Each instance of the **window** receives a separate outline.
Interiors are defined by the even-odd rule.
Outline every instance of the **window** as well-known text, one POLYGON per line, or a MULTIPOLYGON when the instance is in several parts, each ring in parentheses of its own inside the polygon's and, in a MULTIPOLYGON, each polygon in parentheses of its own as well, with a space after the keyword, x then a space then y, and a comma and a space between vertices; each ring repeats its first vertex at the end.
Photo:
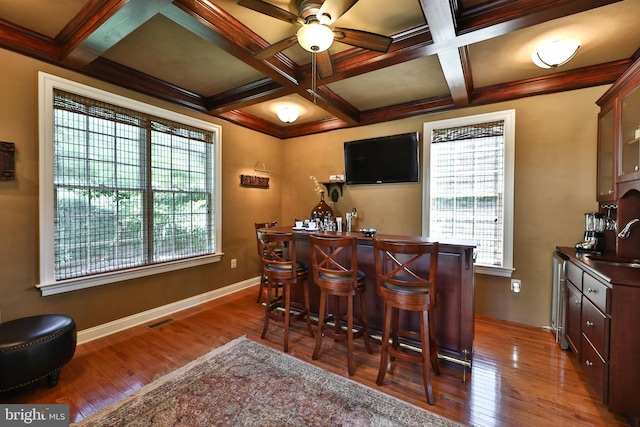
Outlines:
POLYGON ((477 244, 476 255, 477 272, 509 277, 513 271, 513 199, 515 110, 499 112, 434 122, 424 123, 424 203, 423 234, 435 238, 473 239, 477 244))
POLYGON ((41 280, 38 286, 45 295, 53 294, 216 261, 220 258, 220 197, 221 131, 217 126, 42 73, 40 77, 41 134, 40 139, 40 192, 41 280))

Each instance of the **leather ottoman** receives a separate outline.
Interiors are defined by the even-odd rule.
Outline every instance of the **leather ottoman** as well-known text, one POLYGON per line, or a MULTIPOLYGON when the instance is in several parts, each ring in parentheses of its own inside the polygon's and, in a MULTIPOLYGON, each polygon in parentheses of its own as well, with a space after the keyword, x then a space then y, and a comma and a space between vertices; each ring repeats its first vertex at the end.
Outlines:
POLYGON ((68 316, 53 314, 48 314, 21 318, 5 322, 0 324, 0 392, 9 390, 35 382, 43 378, 48 377, 49 388, 55 386, 58 382, 61 367, 71 360, 75 352, 77 339, 77 330, 74 320, 68 316))

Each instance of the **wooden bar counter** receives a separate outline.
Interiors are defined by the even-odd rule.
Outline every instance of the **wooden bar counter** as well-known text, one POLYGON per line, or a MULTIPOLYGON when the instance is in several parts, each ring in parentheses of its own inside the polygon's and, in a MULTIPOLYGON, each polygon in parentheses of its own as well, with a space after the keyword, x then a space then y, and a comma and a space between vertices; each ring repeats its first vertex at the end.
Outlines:
MULTIPOLYGON (((438 306, 435 312, 436 335, 440 357, 455 363, 470 367, 473 351, 474 327, 474 260, 473 253, 475 246, 473 242, 461 240, 439 240, 439 248, 437 286, 438 306)), ((296 238, 296 255, 298 260, 311 265, 310 247, 308 238, 309 234, 351 235, 358 239, 358 268, 366 274, 366 293, 368 324, 372 334, 381 334, 383 323, 383 304, 376 291, 375 270, 372 239, 358 232, 294 231, 296 238)), ((320 291, 318 287, 312 283, 311 271, 309 287, 312 314, 318 313, 320 291)), ((408 236, 380 234, 376 237, 398 240, 419 241, 431 241, 427 238, 408 236)), ((302 290, 298 287, 292 294, 292 299, 303 302, 302 290)), ((418 316, 407 319, 419 331, 418 316)), ((281 227, 270 230, 292 231, 292 227, 281 227)), ((425 272, 429 265, 425 262, 425 272)))

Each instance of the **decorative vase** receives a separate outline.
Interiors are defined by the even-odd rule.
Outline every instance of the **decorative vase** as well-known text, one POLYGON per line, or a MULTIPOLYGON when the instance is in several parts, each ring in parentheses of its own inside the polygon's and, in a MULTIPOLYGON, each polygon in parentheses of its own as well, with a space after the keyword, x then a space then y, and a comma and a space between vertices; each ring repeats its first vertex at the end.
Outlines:
POLYGON ((333 217, 333 210, 324 200, 324 192, 320 192, 320 200, 318 204, 312 209, 311 214, 311 219, 318 219, 322 221, 326 218, 333 217))

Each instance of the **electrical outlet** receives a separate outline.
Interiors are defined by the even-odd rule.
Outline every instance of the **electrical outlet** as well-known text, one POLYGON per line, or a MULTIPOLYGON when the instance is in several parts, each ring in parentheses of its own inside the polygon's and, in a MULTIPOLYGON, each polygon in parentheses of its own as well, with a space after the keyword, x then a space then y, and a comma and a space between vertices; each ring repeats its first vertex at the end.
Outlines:
POLYGON ((236 268, 237 266, 237 260, 234 258, 235 259, 231 259, 231 268, 236 268))
POLYGON ((511 291, 515 293, 519 293, 521 290, 521 280, 519 279, 511 279, 511 291))

